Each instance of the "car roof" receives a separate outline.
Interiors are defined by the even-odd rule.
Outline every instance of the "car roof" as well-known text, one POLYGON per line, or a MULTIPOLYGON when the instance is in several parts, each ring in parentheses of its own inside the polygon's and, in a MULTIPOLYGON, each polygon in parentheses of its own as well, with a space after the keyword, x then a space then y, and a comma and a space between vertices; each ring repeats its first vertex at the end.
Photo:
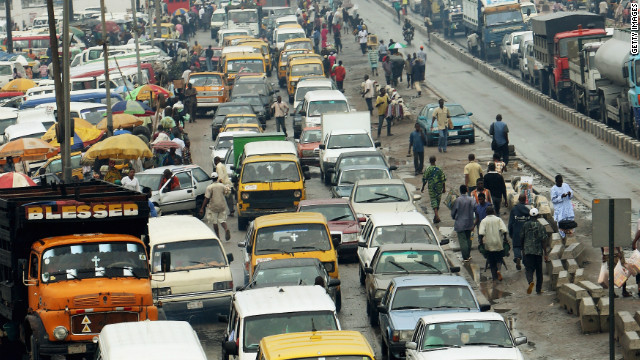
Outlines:
POLYGON ((304 95, 307 102, 311 101, 334 100, 342 100, 347 101, 347 99, 343 93, 338 90, 314 90, 316 91, 311 91, 304 95))
POLYGON ((301 207, 313 205, 320 205, 341 204, 349 204, 349 200, 342 198, 330 198, 328 199, 319 199, 307 200, 303 200, 299 202, 299 207, 301 207))
POLYGON ((335 311, 335 304, 323 287, 314 285, 310 286, 292 286, 268 287, 245 290, 240 292, 236 292, 234 296, 234 304, 240 317, 246 317, 266 314, 281 313, 324 311, 335 311))
POLYGON ((391 212, 386 212, 382 213, 374 213, 369 216, 370 221, 376 226, 383 226, 406 225, 431 225, 427 218, 422 214, 418 212, 399 212, 395 213, 391 212))
POLYGON ((323 86, 327 85, 332 86, 332 80, 325 78, 318 77, 316 78, 311 78, 303 79, 298 82, 297 87, 306 87, 323 86))
POLYGON ((225 117, 256 117, 256 115, 252 113, 251 114, 239 113, 233 113, 225 115, 225 117))
POLYGON ((172 173, 185 169, 191 169, 200 168, 200 166, 196 165, 168 165, 170 166, 165 166, 147 169, 147 170, 140 172, 136 173, 139 174, 162 174, 166 168, 172 171, 172 173))
POLYGON ((470 286, 466 279, 462 276, 442 274, 444 275, 436 275, 431 274, 427 275, 409 275, 394 277, 393 280, 398 287, 421 286, 427 285, 436 286, 440 285, 459 286, 470 286))
POLYGON ((315 212, 297 212, 293 213, 285 213, 265 215, 259 217, 254 220, 254 228, 258 228, 282 225, 296 224, 319 223, 326 224, 326 219, 321 213, 315 212))
POLYGON ((376 179, 358 180, 355 185, 374 185, 381 184, 379 185, 395 184, 399 184, 406 185, 404 181, 401 179, 397 179, 394 178, 390 179, 376 179))
POLYGON ((314 63, 322 65, 322 60, 319 58, 311 56, 312 57, 299 58, 295 58, 290 61, 289 65, 291 66, 295 65, 304 64, 314 63))
POLYGON ((232 131, 230 132, 221 132, 218 134, 218 138, 230 137, 232 138, 239 135, 246 134, 254 134, 254 132, 252 131, 232 131))
POLYGON ((271 140, 267 141, 262 141, 252 142, 245 144, 244 149, 244 153, 246 157, 258 155, 286 154, 297 155, 297 151, 294 144, 289 141, 284 141, 271 140))
POLYGON ((376 149, 371 149, 367 150, 351 151, 341 153, 338 158, 339 159, 350 157, 370 156, 376 154, 384 158, 384 156, 380 150, 376 149))
POLYGON ((213 239, 218 240, 217 236, 208 225, 197 218, 190 215, 166 215, 159 217, 153 217, 149 219, 149 239, 152 246, 156 244, 167 243, 189 240, 209 240, 213 239), (188 229, 187 233, 184 229, 188 229))
POLYGON ((265 337, 261 340, 261 349, 271 360, 310 358, 344 356, 350 357, 369 358, 374 352, 370 345, 363 335, 357 331, 342 331, 327 331, 305 332, 282 334, 265 337))
POLYGON ((421 320, 427 324, 432 323, 457 322, 464 321, 504 321, 504 318, 499 313, 493 312, 447 312, 445 313, 436 313, 429 315, 421 317, 421 320))
POLYGON ((257 264, 255 271, 259 269, 264 269, 287 268, 291 267, 312 266, 316 266, 320 264, 320 260, 316 258, 290 258, 288 259, 276 259, 268 261, 264 261, 257 264))
POLYGON ((248 157, 243 160, 243 163, 253 163, 269 161, 284 161, 299 162, 297 155, 291 154, 276 154, 274 155, 259 155, 248 157))
POLYGON ((368 132, 364 129, 335 129, 330 132, 331 135, 340 135, 359 134, 368 134, 368 132))

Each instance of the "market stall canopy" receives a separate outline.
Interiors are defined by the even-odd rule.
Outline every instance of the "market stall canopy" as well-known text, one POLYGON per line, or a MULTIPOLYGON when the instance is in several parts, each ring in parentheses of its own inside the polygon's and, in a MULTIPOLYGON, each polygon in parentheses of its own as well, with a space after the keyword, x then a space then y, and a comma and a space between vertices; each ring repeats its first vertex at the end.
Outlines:
POLYGON ((129 100, 120 101, 112 105, 112 112, 115 114, 122 113, 141 116, 148 116, 156 114, 150 107, 146 105, 139 101, 129 100))
POLYGON ((18 78, 11 81, 1 88, 0 91, 16 92, 26 92, 27 90, 37 86, 35 82, 29 79, 23 78, 18 78))
POLYGON ((24 160, 43 160, 58 153, 58 149, 43 140, 34 138, 22 138, 20 139, 14 140, 0 147, 0 158, 5 158, 9 156, 16 157, 20 157, 24 160))
MULTIPOLYGON (((124 128, 129 128, 141 125, 143 122, 143 120, 135 116, 129 114, 123 113, 118 114, 112 114, 113 122, 113 129, 124 128)), ((106 117, 98 123, 96 127, 100 130, 107 130, 107 119, 106 117)))
POLYGON ((103 159, 127 159, 131 160, 141 158, 150 158, 154 156, 148 146, 137 136, 129 134, 122 134, 124 135, 112 136, 94 145, 86 152, 85 157, 103 159))
POLYGON ((36 186, 36 183, 30 178, 26 175, 22 173, 14 172, 10 172, 8 173, 0 174, 0 189, 14 188, 23 187, 36 186))
POLYGON ((163 94, 167 98, 174 96, 170 91, 164 88, 157 85, 147 84, 130 91, 126 97, 126 99, 131 100, 142 100, 140 101, 148 100, 152 97, 157 99, 158 94, 163 94))

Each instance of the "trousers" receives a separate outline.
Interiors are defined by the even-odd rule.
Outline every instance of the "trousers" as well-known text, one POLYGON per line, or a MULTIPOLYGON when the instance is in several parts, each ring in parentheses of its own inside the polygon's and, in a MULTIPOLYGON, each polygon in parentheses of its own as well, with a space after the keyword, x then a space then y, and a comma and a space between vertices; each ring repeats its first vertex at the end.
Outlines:
POLYGON ((280 132, 282 128, 282 132, 284 132, 286 138, 287 134, 285 123, 285 117, 276 117, 276 131, 279 132, 280 132))
POLYGON ((498 266, 502 261, 502 251, 495 251, 493 252, 487 252, 487 259, 489 262, 493 280, 498 280, 498 266))
POLYGON ((533 276, 535 271, 536 279, 535 283, 536 287, 536 292, 541 292, 543 280, 542 263, 543 258, 539 255, 525 254, 523 261, 525 268, 525 275, 528 283, 533 282, 533 276))
MULTIPOLYGON (((380 137, 382 128, 384 124, 385 116, 386 115, 379 115, 378 130, 378 137, 380 137)), ((388 136, 391 135, 391 121, 388 117, 387 122, 387 134, 388 136)))
POLYGON ((464 261, 470 258, 471 244, 471 230, 463 230, 465 231, 461 231, 457 232, 458 241, 460 246, 461 253, 464 261))
POLYGON ((414 165, 414 169, 416 174, 421 173, 424 167, 424 151, 420 152, 416 151, 414 151, 413 155, 414 165))
POLYGON ((441 129, 443 130, 439 130, 438 145, 438 149, 446 152, 448 137, 448 130, 446 129, 441 129))

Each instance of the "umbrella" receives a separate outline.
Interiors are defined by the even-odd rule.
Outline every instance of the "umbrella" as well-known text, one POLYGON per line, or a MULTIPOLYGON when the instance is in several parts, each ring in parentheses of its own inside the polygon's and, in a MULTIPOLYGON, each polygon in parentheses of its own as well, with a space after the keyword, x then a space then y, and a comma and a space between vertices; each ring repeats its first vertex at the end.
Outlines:
MULTIPOLYGON (((113 127, 114 129, 135 127, 140 125, 144 122, 139 118, 129 114, 121 113, 119 114, 113 114, 112 119, 113 117, 113 127)), ((97 125, 97 129, 102 130, 107 130, 107 117, 100 121, 97 125)))
POLYGON ((36 87, 36 83, 33 81, 29 79, 23 78, 19 78, 11 81, 1 88, 0 91, 14 91, 25 92, 29 89, 36 87))
POLYGON ((122 113, 134 115, 140 115, 145 116, 154 115, 155 113, 150 107, 138 101, 128 100, 123 101, 116 102, 112 107, 112 112, 115 114, 122 113))
POLYGON ((164 129, 171 129, 175 127, 176 125, 175 120, 172 118, 168 116, 166 116, 160 120, 160 124, 162 125, 164 129))
MULTIPOLYGON (((73 151, 77 150, 81 150, 95 143, 101 139, 105 132, 104 130, 99 130, 94 127, 90 128, 76 127, 70 144, 73 151)), ((55 129, 53 129, 54 137, 49 144, 55 147, 60 147, 59 141, 55 137, 55 129)), ((51 127, 54 128, 55 125, 51 127)))
POLYGON ((34 186, 37 184, 33 180, 26 175, 21 173, 15 172, 10 172, 8 173, 0 174, 0 189, 13 188, 34 186))
POLYGON ((178 16, 187 14, 188 10, 184 8, 180 8, 176 10, 175 10, 173 14, 173 16, 178 16))
POLYGON ((8 157, 9 156, 20 157, 24 160, 42 160, 56 153, 57 149, 41 139, 31 138, 22 138, 10 142, 0 147, 0 158, 8 157))
POLYGON ((131 100, 149 100, 151 94, 154 98, 158 96, 158 94, 163 94, 167 98, 172 96, 171 92, 164 88, 157 85, 147 84, 133 90, 127 95, 126 99, 131 100))
POLYGON ((176 149, 180 148, 180 145, 178 143, 171 141, 161 141, 156 143, 155 143, 151 146, 155 149, 160 149, 167 150, 171 148, 175 148, 176 149))
MULTIPOLYGON (((115 33, 120 32, 120 28, 119 26, 116 22, 112 21, 105 21, 105 24, 107 33, 115 33)), ((100 23, 95 26, 95 30, 100 32, 101 30, 102 32, 102 23, 100 23)))
POLYGON ((120 129, 114 131, 114 136, 117 135, 127 134, 131 134, 131 131, 120 129))
POLYGON ((92 146, 86 153, 86 157, 103 159, 107 158, 116 159, 127 159, 150 158, 154 156, 146 144, 137 136, 129 134, 122 134, 124 135, 112 136, 92 146))
POLYGON ((397 42, 395 43, 390 46, 389 45, 389 49, 393 49, 406 48, 407 46, 401 43, 397 42))
MULTIPOLYGON (((90 123, 84 119, 80 118, 75 118, 73 119, 74 123, 74 130, 76 130, 80 128, 91 128, 95 130, 95 126, 90 123)), ((55 125, 52 125, 47 131, 41 138, 42 140, 49 141, 54 140, 56 137, 55 125)))

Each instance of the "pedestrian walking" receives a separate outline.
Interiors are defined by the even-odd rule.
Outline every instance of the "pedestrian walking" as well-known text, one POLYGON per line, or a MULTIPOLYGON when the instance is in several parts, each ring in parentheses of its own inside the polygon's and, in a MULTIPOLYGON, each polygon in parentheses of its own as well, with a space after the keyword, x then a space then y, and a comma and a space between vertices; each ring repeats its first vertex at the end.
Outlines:
POLYGON ((476 189, 476 183, 478 179, 483 177, 482 170, 481 166, 476 162, 474 154, 468 154, 468 162, 465 166, 463 171, 465 179, 465 184, 468 188, 470 192, 476 189))
POLYGON ((405 63, 404 59, 401 53, 399 52, 391 56, 392 81, 392 85, 397 88, 398 86, 398 82, 402 82, 402 76, 403 70, 405 63))
POLYGON ((379 61, 383 61, 383 59, 387 54, 388 56, 388 48, 386 44, 385 44, 383 40, 380 40, 380 43, 377 50, 378 56, 379 61))
POLYGON ((410 135, 410 140, 408 152, 408 156, 412 156, 410 155, 413 148, 414 170, 414 175, 418 175, 421 174, 424 166, 424 147, 426 146, 427 140, 425 135, 420 124, 416 123, 414 127, 415 129, 410 135))
POLYGON ((438 129, 438 152, 446 152, 448 133, 449 124, 451 121, 451 116, 448 108, 444 106, 444 100, 440 98, 439 103, 439 107, 434 110, 431 123, 431 128, 437 119, 438 129))
POLYGON ((334 33, 333 31, 334 36, 335 48, 337 53, 340 53, 342 50, 341 33, 340 28, 340 24, 339 26, 338 24, 334 26, 334 33))
POLYGON ((185 92, 185 107, 190 116, 189 123, 196 123, 197 103, 197 90, 194 88, 192 83, 188 83, 185 92))
MULTIPOLYGON (((487 209, 491 206, 490 202, 486 201, 486 197, 484 193, 480 193, 475 201, 474 211, 475 217, 475 225, 478 226, 481 222, 487 215, 487 209)), ((469 196, 472 198, 473 200, 473 196, 469 196)))
POLYGON ((223 184, 229 187, 231 191, 228 192, 225 196, 226 201, 229 212, 229 216, 233 217, 235 212, 235 203, 233 193, 233 185, 230 179, 225 165, 220 157, 216 156, 214 159, 215 172, 218 174, 219 181, 223 184))
POLYGON ((487 216, 480 222, 479 229, 479 244, 484 246, 491 271, 493 280, 502 281, 503 277, 498 269, 498 265, 502 263, 504 248, 504 243, 509 241, 506 239, 507 229, 502 219, 496 216, 493 207, 489 206, 487 209, 487 216))
POLYGON ((407 87, 408 90, 412 87, 412 67, 413 65, 412 60, 410 55, 408 55, 406 60, 405 61, 404 69, 406 73, 407 87))
POLYGON ((207 70, 208 71, 210 72, 213 71, 212 58, 214 54, 213 50, 211 45, 209 45, 207 49, 205 51, 205 55, 207 70))
POLYGON ((421 95, 421 82, 423 77, 422 70, 422 65, 423 67, 422 61, 418 58, 417 58, 415 52, 412 61, 413 61, 412 68, 412 77, 413 85, 418 93, 418 97, 422 96, 421 95))
POLYGON ((362 96, 365 100, 367 105, 367 107, 370 113, 370 116, 373 115, 373 98, 375 94, 374 84, 373 82, 369 77, 369 75, 364 75, 364 91, 362 95, 362 96))
POLYGON ((285 118, 288 114, 289 109, 287 105, 282 102, 281 96, 278 96, 276 102, 271 105, 272 111, 273 109, 273 114, 276 119, 276 131, 279 132, 282 130, 287 138, 287 133, 285 123, 285 118))
POLYGON ((121 179, 121 185, 125 188, 134 191, 141 192, 141 188, 139 182, 137 178, 135 178, 135 171, 134 169, 130 169, 127 176, 121 179))
MULTIPOLYGON (((542 293, 543 274, 542 263, 543 255, 545 262, 549 261, 547 252, 547 248, 545 243, 547 236, 544 226, 537 221, 539 214, 538 209, 532 208, 529 212, 530 218, 522 227, 519 240, 521 246, 523 250, 523 261, 525 268, 525 275, 528 283, 527 294, 531 294, 535 285, 537 295, 542 293), (533 278, 534 272, 536 276, 536 280, 534 284, 533 278)), ((515 247, 516 240, 513 241, 515 247)))
POLYGON ((321 35, 321 48, 323 49, 327 47, 327 41, 329 30, 327 27, 327 26, 326 22, 325 24, 322 24, 322 29, 320 33, 321 35))
POLYGON ((342 92, 344 92, 343 84, 346 76, 346 70, 342 64, 343 64, 342 60, 340 60, 339 62, 338 60, 338 65, 334 70, 336 81, 337 88, 342 92))
POLYGON ((491 147, 492 150, 502 155, 502 159, 505 164, 505 168, 508 164, 509 160, 509 140, 508 135, 509 131, 508 127, 502 120, 502 115, 497 113, 495 122, 491 124, 490 129, 490 133, 493 137, 491 147))
POLYGON ((477 204, 478 202, 479 204, 479 196, 480 194, 484 195, 485 199, 491 204, 492 200, 491 194, 489 190, 485 188, 484 183, 484 178, 478 178, 476 181, 476 187, 472 192, 471 190, 470 196, 474 198, 477 204))
POLYGON ((323 68, 325 75, 325 77, 329 78, 331 71, 331 64, 329 60, 327 55, 325 55, 324 54, 322 64, 323 62, 323 68))
POLYGON ((357 35, 361 50, 363 55, 366 54, 368 37, 368 31, 360 25, 358 25, 358 30, 359 30, 357 35))
POLYGON ((501 174, 507 170, 505 166, 505 164, 501 159, 501 155, 497 153, 494 153, 491 161, 486 164, 488 165, 492 163, 494 164, 497 172, 501 174))
POLYGON ((469 262, 471 258, 470 254, 471 248, 471 233, 474 228, 474 212, 475 202, 468 194, 468 189, 466 185, 461 185, 459 189, 461 195, 453 203, 451 210, 451 215, 454 220, 454 231, 456 231, 461 252, 464 262, 469 262))
POLYGON ((441 222, 438 212, 442 194, 446 192, 446 176, 443 170, 436 165, 436 157, 431 155, 429 159, 430 165, 425 171, 423 175, 421 192, 423 192, 426 184, 428 184, 428 189, 430 198, 430 202, 435 214, 432 222, 437 223, 441 222))
MULTIPOLYGON (((385 89, 381 87, 379 96, 377 97, 375 106, 378 110, 378 123, 377 138, 379 139, 381 135, 381 131, 384 124, 384 121, 386 117, 387 111, 390 101, 385 89)), ((391 123, 390 119, 387 119, 387 136, 391 136, 391 123)))
POLYGON ((513 244, 513 260, 516 265, 516 270, 521 270, 522 250, 522 245, 520 240, 520 233, 523 226, 530 218, 530 210, 526 205, 526 194, 520 194, 518 200, 518 204, 516 204, 510 212, 508 224, 508 232, 513 244))
POLYGON ((571 201, 573 194, 572 190, 568 184, 564 183, 562 175, 558 174, 555 178, 556 183, 551 189, 550 193, 552 202, 554 206, 554 220, 558 223, 559 233, 564 239, 566 231, 571 229, 576 226, 571 227, 567 226, 569 222, 573 223, 574 215, 573 205, 571 201))
POLYGON ((385 75, 386 84, 391 86, 392 67, 391 63, 390 58, 389 56, 385 56, 383 59, 383 65, 382 65, 385 75))
POLYGON ((604 22, 606 22, 607 15, 609 10, 608 9, 608 4, 606 0, 602 0, 598 5, 599 11, 600 16, 602 16, 604 22))
POLYGON ((314 30, 312 38, 313 38, 314 44, 314 51, 318 54, 320 54, 320 47, 321 35, 320 30, 316 27, 314 30))
POLYGON ((500 212, 502 201, 503 199, 505 204, 507 203, 507 195, 505 182, 503 176, 496 171, 495 170, 495 164, 489 164, 489 171, 484 177, 484 185, 491 195, 492 203, 497 215, 500 216, 500 212))
POLYGON ((205 212, 206 208, 206 220, 213 224, 213 229, 220 238, 219 225, 225 230, 225 239, 228 241, 232 238, 226 222, 227 218, 227 209, 226 194, 230 192, 230 188, 222 183, 218 177, 218 174, 214 172, 212 176, 213 183, 208 186, 205 191, 205 197, 198 213, 202 216, 205 212))

